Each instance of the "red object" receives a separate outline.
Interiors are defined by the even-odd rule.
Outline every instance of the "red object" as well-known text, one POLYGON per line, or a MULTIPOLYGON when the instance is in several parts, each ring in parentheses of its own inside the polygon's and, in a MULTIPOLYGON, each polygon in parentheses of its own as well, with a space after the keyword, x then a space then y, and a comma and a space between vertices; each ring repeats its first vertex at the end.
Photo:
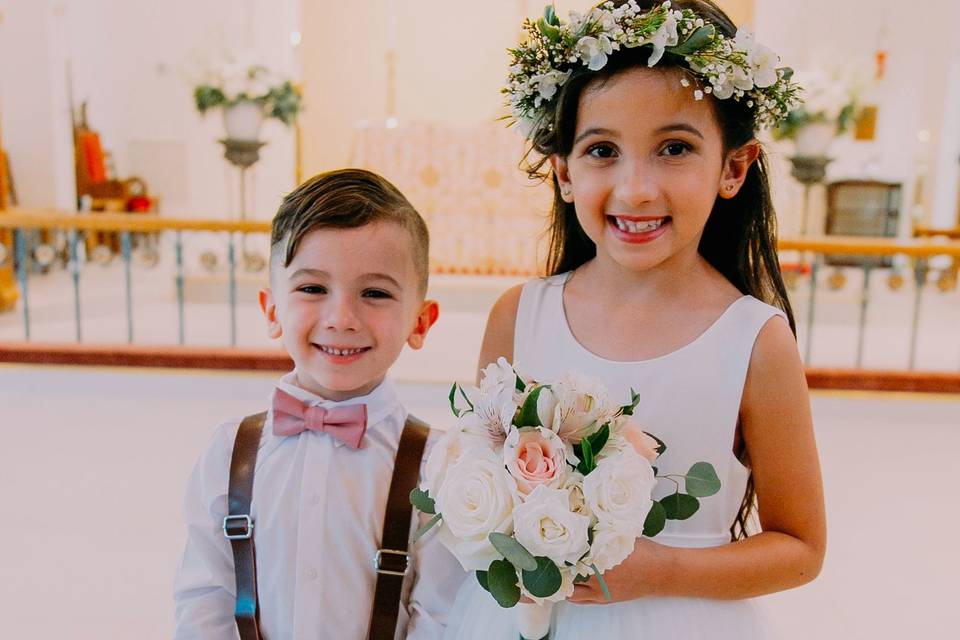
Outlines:
POLYGON ((85 163, 86 163, 88 176, 91 183, 99 183, 106 180, 106 172, 104 156, 98 134, 90 131, 79 133, 79 139, 85 163))
POLYGON ((152 207, 152 203, 150 198, 143 196, 133 196, 127 202, 127 212, 143 213, 151 211, 152 207))

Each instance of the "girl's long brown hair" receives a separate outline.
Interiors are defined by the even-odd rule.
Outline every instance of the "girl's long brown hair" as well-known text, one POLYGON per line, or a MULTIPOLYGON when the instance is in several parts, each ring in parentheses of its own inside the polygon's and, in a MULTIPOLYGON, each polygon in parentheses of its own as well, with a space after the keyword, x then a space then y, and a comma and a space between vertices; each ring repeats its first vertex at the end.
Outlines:
MULTIPOLYGON (((717 198, 705 226, 699 246, 699 253, 740 291, 783 310, 795 335, 795 320, 780 270, 776 244, 776 216, 771 197, 766 156, 762 150, 752 165, 738 194, 730 199, 717 198)), ((531 177, 540 180, 551 178, 554 186, 554 200, 549 231, 550 240, 547 261, 547 273, 553 275, 576 269, 596 256, 596 246, 587 236, 577 220, 575 207, 562 199, 557 178, 543 169, 551 155, 568 156, 572 150, 580 96, 586 87, 594 88, 627 69, 646 65, 649 52, 645 47, 616 51, 602 70, 591 71, 579 66, 559 91, 556 109, 549 115, 549 122, 541 122, 522 165, 531 177)), ((711 99, 722 134, 724 154, 753 140, 756 132, 755 111, 740 101, 711 99)), ((710 0, 674 0, 673 8, 693 10, 725 36, 733 39, 737 28, 725 13, 710 0)), ((730 530, 732 540, 747 537, 748 522, 756 506, 756 496, 751 473, 740 509, 730 530)), ((655 69, 684 68, 681 60, 673 59, 667 53, 655 69)), ((660 4, 660 0, 638 0, 641 9, 646 11, 660 4)), ((615 5, 624 4, 624 0, 616 0, 615 5)))

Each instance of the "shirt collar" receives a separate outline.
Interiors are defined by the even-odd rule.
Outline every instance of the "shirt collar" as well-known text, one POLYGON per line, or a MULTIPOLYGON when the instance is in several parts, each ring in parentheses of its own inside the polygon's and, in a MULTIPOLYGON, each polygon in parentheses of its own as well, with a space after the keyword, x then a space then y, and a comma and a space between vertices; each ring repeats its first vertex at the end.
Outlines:
MULTIPOLYGON (((389 377, 385 377, 383 381, 368 394, 341 401, 331 401, 304 389, 296 384, 296 371, 292 371, 282 376, 275 386, 310 406, 321 406, 325 407, 344 406, 359 404, 367 404, 367 421, 368 429, 373 428, 393 413, 400 403, 399 396, 394 383, 389 377)), ((342 446, 341 442, 334 440, 338 445, 342 446)), ((272 394, 270 405, 272 407, 272 394)))

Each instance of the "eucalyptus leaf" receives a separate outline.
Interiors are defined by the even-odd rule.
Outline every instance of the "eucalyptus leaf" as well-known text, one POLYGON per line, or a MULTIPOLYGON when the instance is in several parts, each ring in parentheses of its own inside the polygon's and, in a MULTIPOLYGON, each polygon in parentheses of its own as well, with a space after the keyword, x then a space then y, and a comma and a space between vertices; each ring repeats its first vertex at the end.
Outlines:
POLYGON ((562 577, 559 569, 553 561, 546 557, 538 556, 536 560, 536 567, 533 571, 523 570, 522 575, 523 584, 529 593, 537 597, 548 597, 554 594, 560 589, 562 582, 562 577))
POLYGON ((664 506, 659 501, 653 501, 653 504, 645 519, 642 534, 647 537, 654 537, 662 531, 665 525, 667 517, 664 506))
POLYGON ((678 55, 689 55, 700 50, 710 42, 715 36, 715 28, 711 25, 704 25, 695 31, 682 43, 675 47, 666 49, 672 53, 678 55))
POLYGON ((491 594, 502 608, 511 608, 516 605, 520 598, 521 592, 519 587, 517 574, 513 565, 508 560, 494 560, 490 565, 487 572, 487 583, 491 594))
POLYGON ((476 578, 481 587, 486 591, 489 592, 490 590, 488 583, 488 571, 478 570, 474 573, 476 574, 476 578))
POLYGON ((428 492, 424 491, 419 488, 414 488, 410 494, 410 501, 413 506, 420 511, 427 514, 436 514, 435 502, 434 499, 430 497, 428 492))
POLYGON ((442 518, 442 514, 436 514, 426 523, 418 529, 414 535, 411 540, 411 544, 417 541, 439 522, 442 518))
POLYGON ((687 493, 694 497, 701 498, 711 496, 717 493, 721 487, 721 483, 713 466, 706 462, 696 462, 687 473, 685 479, 685 486, 687 493))
POLYGON ((498 532, 493 532, 487 537, 496 550, 500 553, 517 568, 528 571, 534 571, 537 567, 537 560, 522 544, 512 537, 498 532))
POLYGON ((545 388, 542 386, 538 386, 527 396, 515 421, 516 425, 522 427, 527 427, 531 426, 536 427, 542 426, 537 409, 537 401, 541 392, 545 388))
POLYGON ((672 520, 685 520, 695 514, 699 508, 699 501, 695 497, 678 492, 664 498, 660 501, 665 510, 666 518, 672 520))

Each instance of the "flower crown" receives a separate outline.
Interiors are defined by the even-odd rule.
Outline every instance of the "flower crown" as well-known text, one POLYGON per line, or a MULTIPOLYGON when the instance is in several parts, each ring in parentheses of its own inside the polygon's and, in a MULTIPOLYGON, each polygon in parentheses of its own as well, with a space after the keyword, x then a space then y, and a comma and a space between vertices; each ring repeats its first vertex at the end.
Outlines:
MULTIPOLYGON (((559 88, 569 79, 575 68, 582 65, 593 71, 602 69, 613 52, 623 48, 652 47, 647 66, 654 67, 666 53, 682 60, 698 86, 694 90, 694 98, 701 101, 706 93, 718 98, 742 101, 755 110, 755 127, 772 128, 800 103, 801 87, 792 81, 793 69, 776 67, 780 59, 772 50, 755 42, 753 34, 741 27, 733 39, 728 38, 689 9, 673 10, 668 0, 644 14, 635 0, 630 0, 617 8, 612 1, 603 2, 584 15, 571 11, 568 23, 562 23, 551 6, 546 6, 543 18, 535 21, 526 18, 523 28, 528 38, 516 48, 509 50, 512 58, 508 83, 504 89, 512 115, 508 116, 528 138, 533 138, 538 128, 552 129, 550 114, 556 106, 553 102, 559 88)), ((680 82, 687 88, 692 85, 685 76, 680 82)))

